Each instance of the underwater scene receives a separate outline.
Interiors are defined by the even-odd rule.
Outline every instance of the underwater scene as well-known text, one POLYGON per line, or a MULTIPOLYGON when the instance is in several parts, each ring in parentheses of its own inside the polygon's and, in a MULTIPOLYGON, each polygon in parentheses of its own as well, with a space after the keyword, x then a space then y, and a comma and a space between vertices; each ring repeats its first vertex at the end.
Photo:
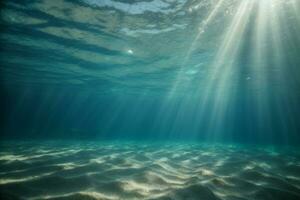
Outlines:
POLYGON ((1 0, 0 8, 0 200, 35 200, 40 199, 65 200, 300 200, 300 0, 1 0))

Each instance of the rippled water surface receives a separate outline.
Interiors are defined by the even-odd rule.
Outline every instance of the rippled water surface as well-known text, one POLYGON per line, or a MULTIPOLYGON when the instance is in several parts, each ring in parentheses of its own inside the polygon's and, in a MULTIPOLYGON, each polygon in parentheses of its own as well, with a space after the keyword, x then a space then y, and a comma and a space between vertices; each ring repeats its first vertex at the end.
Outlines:
POLYGON ((300 76, 296 72, 299 64, 298 51, 300 44, 299 34, 300 30, 299 1, 295 0, 148 0, 141 1, 137 0, 33 0, 29 1, 15 0, 2 2, 1 22, 1 72, 0 80, 9 86, 14 85, 24 85, 70 86, 86 90, 95 89, 100 93, 111 93, 116 94, 124 92, 129 93, 170 93, 176 96, 179 93, 197 93, 204 90, 207 94, 212 87, 218 90, 227 90, 238 87, 248 87, 256 92, 265 92, 264 87, 274 88, 281 91, 288 90, 296 91, 290 87, 297 87, 296 79, 300 76))
POLYGON ((0 159, 1 164, 0 173, 0 185, 1 197, 5 199, 23 198, 28 199, 97 199, 105 200, 114 199, 159 199, 190 200, 194 199, 213 200, 221 199, 226 200, 252 200, 266 199, 279 200, 288 199, 295 200, 300 198, 300 153, 294 149, 284 149, 278 150, 271 148, 243 147, 228 145, 203 145, 174 143, 170 144, 114 143, 110 142, 104 143, 74 143, 58 142, 38 143, 19 142, 2 144, 0 159))

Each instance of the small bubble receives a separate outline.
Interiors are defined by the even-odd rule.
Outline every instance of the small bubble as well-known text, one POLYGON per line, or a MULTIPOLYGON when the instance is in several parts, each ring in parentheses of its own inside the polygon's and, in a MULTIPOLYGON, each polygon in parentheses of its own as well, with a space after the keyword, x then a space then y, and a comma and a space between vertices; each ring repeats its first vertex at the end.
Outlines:
POLYGON ((132 54, 133 54, 133 52, 130 48, 128 51, 127 49, 127 53, 132 54))

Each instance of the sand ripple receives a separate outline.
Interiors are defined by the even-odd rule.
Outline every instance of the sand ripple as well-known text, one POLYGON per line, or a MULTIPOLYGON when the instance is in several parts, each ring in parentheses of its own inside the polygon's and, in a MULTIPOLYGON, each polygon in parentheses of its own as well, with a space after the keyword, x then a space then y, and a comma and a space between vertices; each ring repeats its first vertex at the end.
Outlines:
POLYGON ((207 200, 265 200, 300 199, 300 151, 289 149, 279 150, 221 145, 168 144, 118 143, 59 143, 55 142, 41 143, 20 143, 1 143, 0 160, 0 199, 54 199, 58 200, 71 199, 77 199, 92 200, 96 199, 107 200, 127 199, 188 200, 200 199, 207 200))

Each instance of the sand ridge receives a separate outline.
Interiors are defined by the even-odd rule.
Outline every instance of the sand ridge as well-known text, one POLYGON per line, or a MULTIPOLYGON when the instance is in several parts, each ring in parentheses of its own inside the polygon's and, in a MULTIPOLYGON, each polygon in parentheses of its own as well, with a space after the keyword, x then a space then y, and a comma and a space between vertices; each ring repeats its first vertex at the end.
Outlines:
POLYGON ((196 199, 213 200, 226 200, 295 199, 300 199, 300 152, 293 150, 287 150, 277 151, 259 148, 250 148, 228 145, 168 144, 122 143, 59 143, 12 143, 2 144, 0 155, 0 199, 85 199, 116 200, 120 199, 171 200, 192 200, 196 199))

